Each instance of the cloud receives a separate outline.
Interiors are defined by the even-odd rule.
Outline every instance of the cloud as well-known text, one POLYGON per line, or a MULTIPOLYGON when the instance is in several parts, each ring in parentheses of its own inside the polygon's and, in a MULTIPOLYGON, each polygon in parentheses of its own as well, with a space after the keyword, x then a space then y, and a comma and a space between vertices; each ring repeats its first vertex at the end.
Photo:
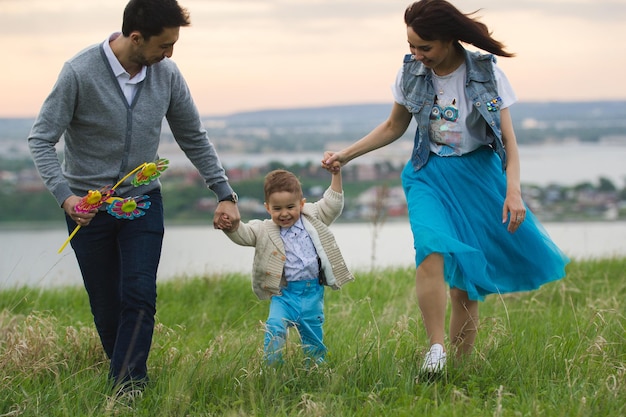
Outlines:
POLYGON ((43 36, 45 41, 45 36, 52 36, 56 34, 75 33, 88 33, 93 30, 100 28, 110 22, 116 22, 121 28, 121 21, 122 11, 125 1, 110 1, 94 0, 77 2, 65 0, 0 0, 0 34, 15 36, 25 35, 30 36, 43 36))
POLYGON ((454 3, 465 12, 481 9, 481 13, 488 12, 505 12, 513 17, 516 13, 523 12, 530 12, 544 17, 559 18, 572 18, 590 21, 591 20, 603 21, 622 22, 626 19, 626 3, 622 0, 529 0, 507 1, 496 1, 486 2, 482 0, 466 0, 454 3))
MULTIPOLYGON (((192 27, 183 29, 173 57, 185 75, 200 109, 205 114, 271 107, 307 106, 343 103, 392 101, 389 88, 404 54, 408 52, 402 14, 411 1, 393 0, 180 0, 180 4, 190 10, 192 27)), ((499 59, 521 100, 550 100, 626 98, 624 91, 616 89, 611 77, 589 77, 590 68, 607 68, 618 74, 626 71, 626 46, 619 40, 625 36, 626 4, 625 0, 519 0, 513 1, 453 0, 464 13, 479 10, 477 15, 510 50, 518 54, 515 59, 499 59)), ((3 40, 3 54, 13 60, 0 71, 0 89, 3 93, 0 114, 34 114, 55 81, 63 62, 88 45, 103 41, 108 34, 121 28, 122 12, 128 0, 0 0, 0 34, 3 40)))

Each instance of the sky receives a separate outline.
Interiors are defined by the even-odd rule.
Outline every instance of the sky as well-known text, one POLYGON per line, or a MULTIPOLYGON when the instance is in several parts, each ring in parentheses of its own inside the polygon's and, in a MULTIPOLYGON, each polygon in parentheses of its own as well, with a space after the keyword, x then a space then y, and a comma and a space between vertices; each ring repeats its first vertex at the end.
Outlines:
MULTIPOLYGON (((222 115, 244 111, 368 103, 392 103, 391 85, 408 49, 403 14, 409 0, 178 0, 190 13, 192 26, 182 28, 172 57, 185 76, 200 112, 204 115, 222 115)), ((518 56, 511 58, 499 58, 498 63, 505 71, 520 101, 559 101, 626 100, 626 86, 622 80, 626 71, 626 0, 451 0, 463 13, 481 9, 477 14, 499 40, 518 56)), ((0 38, 3 42, 0 70, 0 117, 35 117, 53 85, 64 62, 87 46, 101 42, 110 34, 121 29, 121 18, 127 0, 0 0, 0 38)))

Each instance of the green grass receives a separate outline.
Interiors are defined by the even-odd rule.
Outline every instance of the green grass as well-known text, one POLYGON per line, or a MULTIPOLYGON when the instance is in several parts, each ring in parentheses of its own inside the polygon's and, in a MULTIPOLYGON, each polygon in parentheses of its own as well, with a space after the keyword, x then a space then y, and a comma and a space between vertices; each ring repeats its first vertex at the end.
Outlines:
POLYGON ((255 299, 247 276, 229 275, 167 281, 159 284, 157 323, 149 364, 152 381, 141 398, 132 403, 120 403, 111 397, 106 378, 108 365, 93 327, 83 288, 62 288, 42 290, 23 288, 0 292, 0 416, 462 416, 626 416, 626 258, 595 261, 577 261, 568 266, 567 279, 546 285, 539 290, 502 297, 490 296, 481 306, 481 323, 474 355, 451 364, 442 378, 428 381, 417 374, 427 343, 414 295, 414 270, 392 269, 357 273, 357 280, 340 291, 327 291, 325 341, 330 350, 328 367, 308 369, 304 366, 296 335, 290 334, 285 365, 277 369, 262 366, 263 324, 269 303, 255 299))

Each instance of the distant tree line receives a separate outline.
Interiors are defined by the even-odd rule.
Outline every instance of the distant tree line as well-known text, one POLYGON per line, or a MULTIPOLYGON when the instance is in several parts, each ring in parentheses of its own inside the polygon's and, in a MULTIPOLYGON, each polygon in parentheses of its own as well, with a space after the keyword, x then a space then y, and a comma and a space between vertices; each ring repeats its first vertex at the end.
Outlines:
MULTIPOLYGON (((608 178, 599 178, 597 183, 585 182, 571 186, 553 184, 543 187, 530 184, 523 184, 524 199, 540 219, 551 221, 604 220, 626 220, 626 186, 620 189, 608 178)), ((63 219, 63 212, 49 192, 45 190, 30 160, 0 160, 4 172, 13 169, 36 184, 25 189, 16 178, 0 178, 0 225, 58 222, 63 219)), ((206 189, 203 180, 194 172, 168 171, 162 179, 166 220, 171 223, 206 223, 211 221, 216 202, 213 193, 206 189)), ((301 179, 308 201, 315 201, 329 185, 329 174, 317 164, 311 163, 285 165, 278 162, 271 162, 267 166, 251 168, 252 172, 239 172, 231 177, 231 182, 241 197, 240 208, 244 220, 266 215, 263 209, 263 177, 270 169, 283 168, 291 170, 301 179)), ((368 221, 372 219, 362 216, 363 210, 361 196, 373 187, 379 187, 386 192, 400 185, 400 168, 387 163, 379 163, 369 168, 375 171, 368 180, 360 178, 361 167, 357 164, 348 164, 343 171, 346 202, 343 217, 338 221, 368 221)))

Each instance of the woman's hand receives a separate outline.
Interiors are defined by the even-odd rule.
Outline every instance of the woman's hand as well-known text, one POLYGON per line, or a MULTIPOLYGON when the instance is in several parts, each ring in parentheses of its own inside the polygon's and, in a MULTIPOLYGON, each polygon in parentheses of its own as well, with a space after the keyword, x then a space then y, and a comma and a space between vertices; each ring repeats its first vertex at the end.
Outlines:
POLYGON ((526 216, 526 208, 521 197, 521 194, 517 193, 511 194, 507 193, 503 206, 502 219, 503 224, 509 221, 507 229, 510 233, 514 233, 521 225, 524 221, 526 216))

